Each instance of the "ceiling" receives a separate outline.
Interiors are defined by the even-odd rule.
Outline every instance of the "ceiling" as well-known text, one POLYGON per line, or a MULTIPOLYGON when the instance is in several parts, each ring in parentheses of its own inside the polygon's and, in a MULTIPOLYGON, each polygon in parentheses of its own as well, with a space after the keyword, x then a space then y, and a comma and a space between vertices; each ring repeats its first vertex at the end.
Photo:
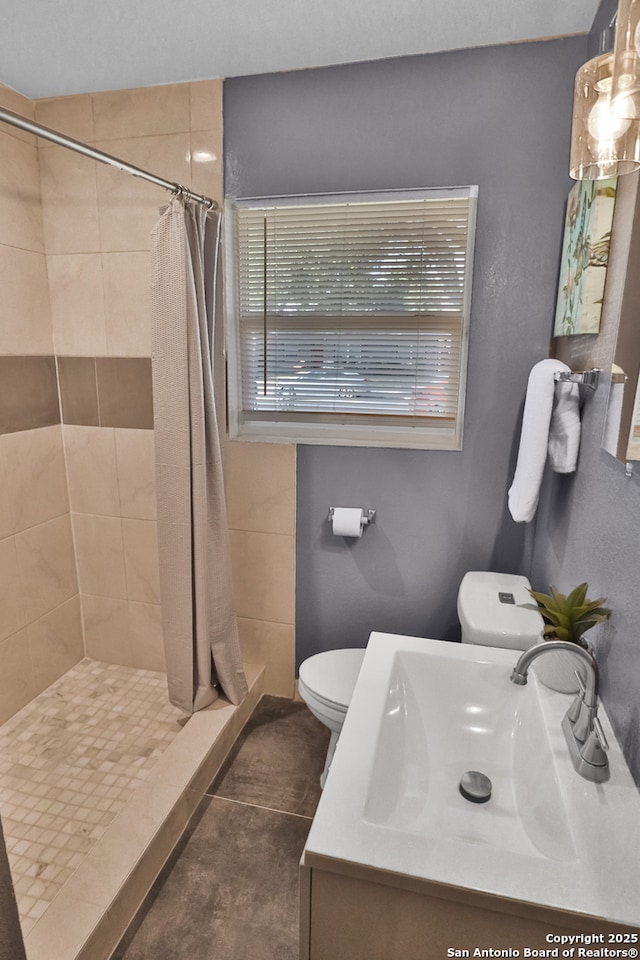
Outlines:
POLYGON ((589 32, 600 0, 391 0, 149 0, 1 0, 0 81, 31 98, 38 98, 211 78, 238 76, 554 37, 589 32))

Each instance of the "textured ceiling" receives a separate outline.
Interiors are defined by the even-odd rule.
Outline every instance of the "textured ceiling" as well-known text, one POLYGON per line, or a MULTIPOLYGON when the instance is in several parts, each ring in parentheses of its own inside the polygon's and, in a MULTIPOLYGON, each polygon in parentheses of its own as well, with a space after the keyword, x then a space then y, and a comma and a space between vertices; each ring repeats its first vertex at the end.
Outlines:
POLYGON ((262 73, 568 35, 589 31, 600 0, 407 0, 1 0, 0 81, 29 97, 35 98, 202 79, 262 73))

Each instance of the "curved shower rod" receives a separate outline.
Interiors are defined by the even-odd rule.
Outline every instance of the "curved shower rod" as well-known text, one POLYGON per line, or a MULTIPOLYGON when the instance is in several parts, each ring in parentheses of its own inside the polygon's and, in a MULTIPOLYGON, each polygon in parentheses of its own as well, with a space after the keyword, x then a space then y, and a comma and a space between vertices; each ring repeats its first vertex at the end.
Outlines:
POLYGON ((196 193, 181 184, 169 181, 60 133, 3 108, 0 108, 0 120, 11 125, 61 146, 65 147, 97 161, 113 166, 122 171, 151 182, 185 198, 205 205, 210 209, 218 209, 217 201, 196 193))

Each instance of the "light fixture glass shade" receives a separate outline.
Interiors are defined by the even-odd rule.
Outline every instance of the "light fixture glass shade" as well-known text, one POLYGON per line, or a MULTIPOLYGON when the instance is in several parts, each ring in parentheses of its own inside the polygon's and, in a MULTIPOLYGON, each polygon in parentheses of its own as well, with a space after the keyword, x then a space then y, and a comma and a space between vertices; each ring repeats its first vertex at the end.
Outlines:
POLYGON ((616 117, 611 110, 611 101, 613 54, 608 53, 590 60, 578 70, 575 83, 570 166, 570 176, 577 180, 603 180, 640 170, 640 123, 631 119, 616 117))
POLYGON ((613 112, 617 117, 640 119, 640 0, 619 0, 616 27, 611 97, 613 112))

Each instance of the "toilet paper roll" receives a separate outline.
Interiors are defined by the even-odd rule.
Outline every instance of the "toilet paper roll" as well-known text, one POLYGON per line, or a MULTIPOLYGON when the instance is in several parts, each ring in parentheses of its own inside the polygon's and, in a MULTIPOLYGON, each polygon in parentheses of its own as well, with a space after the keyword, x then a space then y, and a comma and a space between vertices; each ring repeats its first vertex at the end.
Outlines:
POLYGON ((335 536, 357 537, 361 537, 363 529, 363 518, 364 514, 362 509, 358 508, 335 507, 332 520, 332 531, 335 536))

